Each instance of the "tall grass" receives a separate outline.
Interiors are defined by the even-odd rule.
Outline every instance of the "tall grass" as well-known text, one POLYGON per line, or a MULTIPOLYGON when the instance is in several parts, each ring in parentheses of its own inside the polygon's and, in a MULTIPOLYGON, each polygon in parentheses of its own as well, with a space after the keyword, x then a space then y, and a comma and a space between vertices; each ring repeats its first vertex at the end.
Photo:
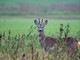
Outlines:
MULTIPOLYGON (((0 34, 0 60, 79 60, 80 58, 80 47, 79 47, 76 49, 75 50, 72 55, 73 56, 68 57, 67 54, 67 49, 63 44, 64 42, 62 38, 64 37, 62 37, 63 29, 63 24, 59 25, 61 26, 59 30, 60 32, 60 34, 56 37, 60 40, 57 42, 57 47, 56 52, 52 51, 51 51, 48 53, 42 49, 40 43, 38 39, 38 34, 34 33, 36 28, 32 26, 29 28, 29 32, 28 32, 25 34, 18 34, 14 36, 11 36, 11 32, 12 33, 10 29, 8 32, 8 37, 5 32, 5 31, 0 34)), ((68 27, 66 32, 65 30, 66 33, 68 33, 68 27)), ((78 37, 80 37, 79 33, 77 36, 78 37)))

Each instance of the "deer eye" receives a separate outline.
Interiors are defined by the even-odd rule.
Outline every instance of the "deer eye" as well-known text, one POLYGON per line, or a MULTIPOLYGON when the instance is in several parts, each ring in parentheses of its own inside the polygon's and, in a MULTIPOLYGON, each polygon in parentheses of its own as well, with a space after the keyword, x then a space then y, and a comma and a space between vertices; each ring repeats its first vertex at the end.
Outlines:
POLYGON ((40 28, 39 26, 38 28, 40 28))
POLYGON ((39 24, 37 27, 40 28, 39 24))

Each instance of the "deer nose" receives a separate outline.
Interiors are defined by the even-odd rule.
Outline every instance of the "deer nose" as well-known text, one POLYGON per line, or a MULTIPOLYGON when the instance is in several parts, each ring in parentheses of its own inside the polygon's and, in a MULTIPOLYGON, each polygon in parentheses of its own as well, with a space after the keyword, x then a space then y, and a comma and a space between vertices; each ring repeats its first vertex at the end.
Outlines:
POLYGON ((42 30, 42 28, 37 29, 40 30, 42 30))
POLYGON ((39 30, 40 33, 42 30, 39 30))

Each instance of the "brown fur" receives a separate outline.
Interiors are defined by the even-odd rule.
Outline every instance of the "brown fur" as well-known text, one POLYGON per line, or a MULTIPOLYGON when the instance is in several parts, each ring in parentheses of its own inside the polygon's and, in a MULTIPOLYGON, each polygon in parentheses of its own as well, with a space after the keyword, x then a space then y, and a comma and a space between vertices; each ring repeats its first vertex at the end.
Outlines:
POLYGON ((75 39, 71 37, 67 37, 65 40, 65 46, 69 49, 67 50, 69 55, 71 55, 73 52, 77 47, 78 41, 75 39))

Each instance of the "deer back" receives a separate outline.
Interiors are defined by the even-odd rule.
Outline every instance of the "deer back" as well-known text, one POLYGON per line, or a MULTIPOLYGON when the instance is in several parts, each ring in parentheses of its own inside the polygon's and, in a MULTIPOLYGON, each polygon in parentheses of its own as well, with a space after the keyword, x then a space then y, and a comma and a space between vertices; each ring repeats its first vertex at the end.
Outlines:
POLYGON ((68 49, 67 52, 68 50, 68 55, 71 55, 76 48, 77 48, 77 44, 78 42, 75 38, 69 37, 68 36, 65 40, 65 45, 68 49))

